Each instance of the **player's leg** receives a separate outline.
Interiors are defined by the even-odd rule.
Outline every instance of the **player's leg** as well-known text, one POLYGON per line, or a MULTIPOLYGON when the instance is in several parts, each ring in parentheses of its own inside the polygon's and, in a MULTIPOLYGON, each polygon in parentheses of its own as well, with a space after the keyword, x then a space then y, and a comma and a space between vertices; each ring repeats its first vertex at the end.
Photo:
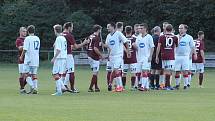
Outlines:
POLYGON ((38 85, 37 72, 38 67, 32 66, 31 65, 30 70, 31 76, 33 84, 33 89, 31 93, 34 94, 38 94, 38 85))
POLYGON ((192 76, 192 59, 189 60, 189 65, 188 78, 188 83, 187 87, 190 87, 191 86, 192 76))
POLYGON ((108 89, 108 91, 112 91, 112 79, 114 79, 110 77, 113 75, 112 72, 112 67, 110 61, 108 60, 106 65, 106 69, 107 73, 106 77, 108 89))
POLYGON ((74 59, 72 55, 70 55, 69 59, 70 57, 70 61, 71 65, 70 64, 71 68, 71 73, 69 73, 69 80, 72 93, 79 93, 78 89, 75 88, 75 68, 74 59))
POLYGON ((154 81, 155 79, 155 89, 158 90, 160 86, 159 81, 160 83, 160 78, 159 80, 161 70, 159 69, 160 70, 155 70, 154 81))
POLYGON ((141 87, 146 91, 150 90, 149 89, 149 81, 148 76, 149 78, 148 74, 150 69, 150 63, 146 61, 145 60, 142 64, 142 69, 141 80, 142 84, 141 82, 141 87))
POLYGON ((24 65, 24 78, 29 86, 30 86, 30 91, 28 93, 33 91, 33 83, 30 72, 30 68, 29 65, 25 64, 24 65))
POLYGON ((93 87, 94 85, 95 87, 95 91, 98 92, 101 90, 98 88, 98 84, 97 83, 98 78, 97 75, 98 77, 99 65, 99 61, 96 61, 89 57, 89 60, 90 66, 92 70, 92 76, 91 81, 88 92, 94 92, 93 87))
POLYGON ((136 89, 141 87, 141 64, 139 61, 136 65, 136 73, 135 86, 136 89))
POLYGON ((126 83, 126 79, 127 73, 129 69, 129 64, 124 64, 123 66, 123 70, 122 81, 123 87, 125 90, 126 83))
POLYGON ((198 66, 197 67, 199 71, 199 87, 202 88, 203 88, 203 84, 204 74, 204 64, 202 63, 198 63, 198 66))
POLYGON ((183 57, 182 66, 183 75, 184 85, 184 89, 187 89, 188 82, 188 78, 189 66, 189 56, 185 56, 183 57))
POLYGON ((136 90, 135 86, 136 76, 136 69, 137 63, 134 63, 130 65, 131 75, 131 90, 134 91, 136 90))
POLYGON ((20 90, 21 95, 22 94, 26 93, 25 87, 26 83, 24 75, 24 66, 23 68, 24 64, 18 64, 19 74, 20 74, 19 78, 20 90))
POLYGON ((180 85, 180 76, 181 72, 182 64, 183 59, 180 59, 184 57, 177 56, 175 58, 175 81, 176 85, 175 88, 178 89, 179 89, 180 85))

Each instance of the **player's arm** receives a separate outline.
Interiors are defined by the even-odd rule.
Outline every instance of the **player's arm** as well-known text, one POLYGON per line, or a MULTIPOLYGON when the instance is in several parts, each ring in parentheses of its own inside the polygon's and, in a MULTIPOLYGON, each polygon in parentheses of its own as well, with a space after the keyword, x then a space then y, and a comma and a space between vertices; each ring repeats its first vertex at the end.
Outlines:
POLYGON ((30 44, 27 38, 26 40, 25 38, 24 43, 24 44, 22 48, 22 52, 21 55, 19 59, 22 61, 24 57, 24 56, 27 51, 29 47, 29 43, 30 44))
POLYGON ((72 45, 73 50, 75 50, 81 48, 88 43, 89 43, 90 39, 89 41, 89 38, 85 38, 85 39, 82 43, 78 44, 74 43, 74 45, 72 45))
POLYGON ((150 50, 150 55, 148 61, 149 62, 151 62, 153 53, 154 51, 154 46, 155 48, 154 42, 152 37, 150 37, 150 41, 149 39, 151 49, 150 50))
POLYGON ((197 58, 196 48, 194 42, 193 37, 192 40, 190 44, 191 44, 191 50, 190 57, 191 59, 193 54, 194 56, 193 55, 195 61, 197 58))
POLYGON ((205 57, 204 50, 200 50, 200 54, 203 60, 203 63, 205 63, 205 57))
POLYGON ((158 58, 160 51, 161 43, 158 43, 156 53, 156 61, 157 65, 159 62, 159 58, 158 58))

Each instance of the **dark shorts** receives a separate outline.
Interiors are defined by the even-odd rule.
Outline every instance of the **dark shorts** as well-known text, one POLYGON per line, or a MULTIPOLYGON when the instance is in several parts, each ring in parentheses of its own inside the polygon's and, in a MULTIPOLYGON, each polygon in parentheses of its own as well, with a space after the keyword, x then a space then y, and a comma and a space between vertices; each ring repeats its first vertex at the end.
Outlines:
POLYGON ((162 61, 160 57, 159 62, 158 65, 155 61, 155 58, 153 58, 151 62, 151 69, 158 70, 162 69, 162 61))

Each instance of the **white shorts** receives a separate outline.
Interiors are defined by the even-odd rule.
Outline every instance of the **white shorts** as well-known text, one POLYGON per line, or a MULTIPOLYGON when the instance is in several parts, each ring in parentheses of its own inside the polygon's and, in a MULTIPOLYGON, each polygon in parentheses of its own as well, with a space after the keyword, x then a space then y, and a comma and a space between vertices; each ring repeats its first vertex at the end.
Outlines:
POLYGON ((106 67, 106 71, 112 71, 112 66, 110 62, 111 61, 107 61, 106 67))
POLYGON ((90 57, 88 57, 88 60, 91 68, 93 72, 98 72, 99 70, 100 61, 95 60, 90 57))
POLYGON ((19 73, 21 74, 24 73, 24 64, 18 64, 19 73))
POLYGON ((110 57, 110 63, 112 70, 122 70, 123 64, 123 59, 120 55, 119 57, 110 57))
POLYGON ((151 69, 151 62, 148 62, 148 59, 147 61, 139 62, 137 63, 136 72, 142 72, 143 70, 147 70, 147 71, 151 69))
POLYGON ((38 67, 36 66, 30 66, 26 64, 24 64, 23 67, 24 70, 23 73, 36 74, 37 74, 38 67))
POLYGON ((175 60, 162 60, 162 68, 166 70, 174 70, 175 66, 174 68, 175 64, 175 60))
POLYGON ((52 74, 65 74, 66 72, 66 59, 56 59, 53 66, 52 74))
POLYGON ((69 73, 74 72, 75 68, 73 55, 72 54, 68 54, 67 56, 66 63, 66 67, 67 73, 69 73))
POLYGON ((189 67, 190 63, 189 65, 190 61, 189 56, 176 56, 175 59, 175 71, 182 71, 189 70, 189 69, 190 65, 189 67))
POLYGON ((134 64, 123 64, 123 73, 126 73, 130 70, 131 73, 136 73, 136 69, 137 63, 132 63, 134 64))
POLYGON ((196 73, 204 73, 204 64, 202 63, 192 63, 192 71, 196 73))

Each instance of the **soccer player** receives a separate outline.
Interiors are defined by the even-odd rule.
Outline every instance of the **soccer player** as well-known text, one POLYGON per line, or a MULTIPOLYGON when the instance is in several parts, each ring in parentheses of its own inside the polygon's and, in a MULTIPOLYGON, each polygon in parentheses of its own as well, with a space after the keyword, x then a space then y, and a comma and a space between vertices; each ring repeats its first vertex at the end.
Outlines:
POLYGON ((178 45, 178 40, 177 36, 176 36, 172 34, 173 26, 170 24, 169 23, 166 27, 166 31, 165 34, 160 36, 157 47, 156 58, 156 62, 159 63, 159 54, 161 51, 162 65, 163 70, 164 68, 164 73, 166 80, 166 88, 167 90, 171 90, 174 88, 171 88, 170 79, 172 71, 174 71, 175 59, 175 49, 178 45))
POLYGON ((176 47, 176 52, 175 65, 175 69, 176 73, 175 76, 176 84, 175 88, 178 89, 179 89, 180 79, 180 72, 182 71, 183 76, 184 80, 184 89, 187 89, 188 81, 189 62, 189 59, 192 58, 192 54, 194 53, 194 60, 198 59, 197 58, 196 51, 195 52, 195 47, 193 39, 193 37, 186 33, 188 29, 188 26, 184 24, 180 24, 179 27, 179 36, 178 34, 179 42, 178 47, 176 47))
POLYGON ((148 74, 150 70, 151 60, 152 60, 152 56, 154 49, 154 45, 152 36, 149 34, 148 33, 148 25, 145 23, 141 24, 140 23, 139 30, 141 34, 141 35, 137 37, 136 42, 133 44, 134 46, 137 50, 137 63, 138 63, 137 67, 137 71, 141 72, 141 79, 140 84, 141 82, 141 87, 138 89, 141 91, 148 91, 149 89, 149 85, 148 74))
POLYGON ((151 76, 150 78, 151 82, 150 84, 152 89, 159 89, 160 85, 159 87, 159 79, 160 73, 162 66, 161 57, 161 53, 158 54, 158 57, 159 61, 160 62, 156 63, 156 53, 158 44, 159 36, 160 38, 161 28, 159 26, 155 26, 153 29, 153 34, 152 36, 155 47, 152 57, 151 66, 151 76))
POLYGON ((98 76, 100 61, 98 60, 103 59, 104 59, 104 57, 100 51, 99 52, 100 47, 99 44, 101 40, 99 36, 102 28, 100 25, 94 25, 93 28, 93 34, 89 36, 90 42, 88 44, 87 51, 89 63, 92 70, 93 71, 93 75, 91 81, 88 92, 100 92, 100 90, 98 86, 98 76), (95 90, 93 90, 93 86, 95 86, 95 90))
POLYGON ((63 33, 62 33, 65 38, 66 38, 67 42, 67 70, 66 79, 64 80, 64 84, 67 89, 67 90, 69 89, 67 85, 69 80, 70 84, 71 90, 69 90, 72 93, 79 93, 78 89, 76 89, 74 85, 75 81, 75 76, 74 72, 75 70, 74 59, 72 54, 72 50, 77 49, 83 47, 86 43, 87 45, 87 43, 86 39, 83 43, 79 44, 76 44, 74 36, 72 35, 73 27, 73 23, 71 22, 66 22, 63 27, 64 29, 63 33))
POLYGON ((55 42, 53 46, 54 46, 54 56, 51 61, 52 64, 53 62, 53 68, 52 72, 54 79, 56 82, 56 93, 55 93, 51 95, 57 96, 61 96, 62 94, 62 89, 66 89, 66 87, 64 85, 63 80, 65 79, 66 71, 66 67, 67 51, 67 43, 66 39, 62 34, 62 26, 58 24, 56 25, 54 25, 54 32, 57 37, 56 38, 55 42))
POLYGON ((132 72, 131 79, 131 90, 133 91, 137 90, 135 88, 136 70, 136 66, 137 62, 136 55, 136 50, 133 46, 133 42, 134 44, 136 39, 133 37, 132 36, 132 27, 130 26, 126 26, 125 29, 126 37, 128 40, 128 45, 130 53, 131 53, 131 57, 127 57, 127 55, 126 51, 124 51, 123 60, 124 60, 123 69, 123 74, 122 78, 123 86, 125 89, 126 81, 126 76, 128 71, 130 70, 131 74, 132 72))
MULTIPOLYGON (((127 45, 128 40, 127 39, 121 32, 117 31, 116 30, 116 25, 113 23, 111 23, 107 25, 108 32, 110 32, 107 36, 106 40, 106 44, 108 47, 109 51, 109 55, 110 63, 112 68, 112 72, 111 74, 116 85, 115 91, 118 92, 119 92, 123 91, 123 88, 121 75, 121 71, 123 60, 123 56, 124 44, 125 44, 128 57, 130 57, 130 53, 128 49, 128 43, 127 45)), ((112 87, 112 83, 110 79, 109 86, 110 87, 112 87)))
POLYGON ((20 57, 20 60, 23 60, 23 57, 24 59, 24 72, 25 78, 27 82, 30 86, 30 92, 27 93, 30 94, 37 94, 38 92, 38 87, 37 72, 39 65, 39 57, 40 41, 39 37, 38 37, 34 34, 35 32, 35 26, 33 25, 31 25, 27 27, 28 36, 25 38, 24 43, 23 49, 22 53, 20 57), (25 59, 24 57, 25 56, 25 59))
POLYGON ((26 84, 26 80, 24 78, 24 70, 23 65, 24 67, 24 63, 23 59, 22 62, 19 58, 21 56, 23 49, 24 40, 27 34, 27 31, 25 27, 20 27, 19 31, 19 35, 20 35, 16 40, 16 47, 18 48, 18 67, 20 76, 19 79, 20 89, 20 93, 22 94, 26 93, 26 90, 24 88, 26 84))
POLYGON ((199 87, 202 88, 203 88, 202 83, 203 83, 204 71, 204 65, 205 61, 204 50, 205 49, 204 46, 204 33, 203 31, 199 31, 198 33, 198 37, 195 41, 194 39, 196 49, 197 57, 196 61, 193 54, 192 61, 192 69, 194 72, 195 73, 199 73, 199 87))

